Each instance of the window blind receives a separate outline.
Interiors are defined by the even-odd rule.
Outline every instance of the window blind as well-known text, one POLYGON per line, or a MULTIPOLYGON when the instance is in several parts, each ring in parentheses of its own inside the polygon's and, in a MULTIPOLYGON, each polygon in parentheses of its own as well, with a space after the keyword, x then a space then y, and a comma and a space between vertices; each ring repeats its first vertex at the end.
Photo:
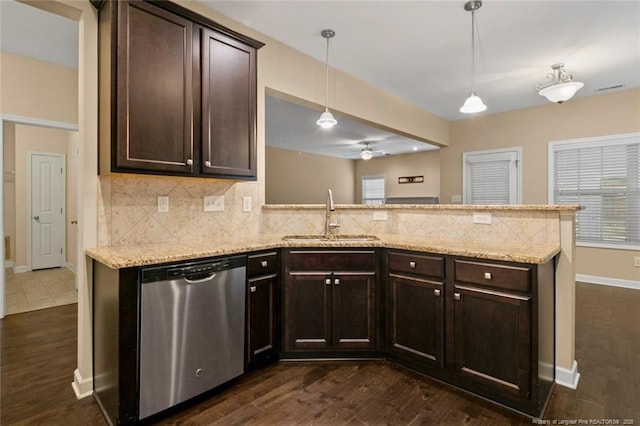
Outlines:
POLYGON ((573 143, 553 145, 553 203, 558 204, 578 204, 583 207, 576 215, 576 241, 585 242, 627 245, 640 245, 640 135, 625 138, 603 139, 582 144, 573 143))
POLYGON ((385 198, 385 180, 384 176, 362 176, 362 204, 384 204, 385 198))
POLYGON ((472 162, 468 166, 469 177, 471 183, 469 193, 471 198, 466 201, 470 204, 486 204, 491 205, 510 204, 510 160, 496 160, 494 161, 472 162))

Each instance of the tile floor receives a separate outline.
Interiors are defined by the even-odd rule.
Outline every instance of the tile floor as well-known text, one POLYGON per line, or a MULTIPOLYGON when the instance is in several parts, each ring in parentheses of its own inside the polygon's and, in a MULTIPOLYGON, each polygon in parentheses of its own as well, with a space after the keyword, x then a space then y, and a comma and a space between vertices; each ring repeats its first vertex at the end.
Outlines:
POLYGON ((74 281, 74 273, 66 268, 47 269, 15 274, 11 268, 5 268, 6 284, 6 301, 7 315, 59 306, 68 304, 77 303, 77 292, 74 281))

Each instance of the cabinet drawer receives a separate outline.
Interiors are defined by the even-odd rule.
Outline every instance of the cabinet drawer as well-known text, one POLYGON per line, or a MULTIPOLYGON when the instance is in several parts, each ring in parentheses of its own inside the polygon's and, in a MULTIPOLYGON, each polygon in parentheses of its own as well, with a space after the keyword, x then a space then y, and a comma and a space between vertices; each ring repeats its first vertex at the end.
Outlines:
POLYGON ((411 253, 389 252, 389 270, 395 272, 401 272, 439 278, 444 278, 444 258, 440 257, 421 255, 411 253))
POLYGON ((531 292, 531 268, 490 263, 456 260, 454 261, 455 277, 455 281, 482 285, 500 289, 524 292, 531 292))
POLYGON ((299 251, 290 251, 289 260, 289 269, 292 271, 296 270, 307 271, 376 271, 376 258, 374 250, 347 250, 343 251, 327 250, 301 250, 299 251))
POLYGON ((264 275, 277 273, 278 269, 277 256, 277 252, 270 252, 268 253, 259 254, 253 255, 249 255, 248 260, 247 269, 248 277, 252 277, 264 275))

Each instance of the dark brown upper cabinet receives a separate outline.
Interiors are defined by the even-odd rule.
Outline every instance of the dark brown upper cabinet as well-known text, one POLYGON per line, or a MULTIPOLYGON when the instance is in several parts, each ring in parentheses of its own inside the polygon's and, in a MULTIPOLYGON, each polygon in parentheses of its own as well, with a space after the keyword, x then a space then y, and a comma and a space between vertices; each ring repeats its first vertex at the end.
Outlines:
POLYGON ((255 180, 256 176, 256 53, 261 43, 236 33, 171 2, 128 0, 107 2, 100 12, 100 173, 123 172, 255 180))

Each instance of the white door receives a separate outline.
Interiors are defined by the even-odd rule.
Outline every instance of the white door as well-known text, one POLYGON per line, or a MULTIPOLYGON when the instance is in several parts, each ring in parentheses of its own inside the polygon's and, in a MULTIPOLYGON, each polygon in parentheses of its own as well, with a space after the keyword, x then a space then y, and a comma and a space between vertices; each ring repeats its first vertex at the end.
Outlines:
POLYGON ((65 223, 64 214, 65 195, 64 188, 65 179, 64 160, 64 154, 54 154, 30 153, 31 177, 31 270, 64 266, 65 223))

